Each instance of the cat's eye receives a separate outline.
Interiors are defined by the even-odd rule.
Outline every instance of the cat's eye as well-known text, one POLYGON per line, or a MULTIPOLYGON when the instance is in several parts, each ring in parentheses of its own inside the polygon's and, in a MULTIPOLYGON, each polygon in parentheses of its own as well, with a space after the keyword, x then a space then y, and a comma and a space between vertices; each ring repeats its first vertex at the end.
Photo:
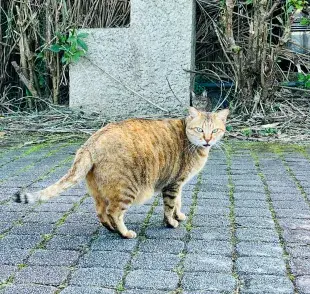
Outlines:
POLYGON ((217 133, 219 129, 215 129, 211 132, 213 133, 217 133))
POLYGON ((194 129, 198 132, 202 133, 203 131, 203 129, 199 127, 197 127, 194 129))

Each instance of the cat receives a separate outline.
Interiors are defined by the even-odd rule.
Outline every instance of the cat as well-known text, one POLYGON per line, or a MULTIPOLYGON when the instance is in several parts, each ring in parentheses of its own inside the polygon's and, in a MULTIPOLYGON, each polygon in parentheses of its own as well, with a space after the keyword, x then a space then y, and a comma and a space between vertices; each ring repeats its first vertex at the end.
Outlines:
POLYGON ((124 214, 132 204, 140 204, 151 198, 155 192, 162 192, 164 207, 164 218, 168 226, 175 228, 187 217, 181 211, 181 192, 183 185, 201 170, 206 163, 210 149, 214 145, 222 138, 225 132, 225 123, 230 110, 224 109, 214 113, 208 113, 190 107, 188 116, 182 119, 164 119, 160 120, 130 119, 121 122, 111 123, 94 133, 77 152, 72 166, 67 173, 59 181, 44 189, 33 193, 22 191, 15 194, 15 202, 30 203, 37 201, 45 201, 56 196, 85 178, 89 193, 94 197, 97 215, 101 223, 109 230, 116 231, 124 238, 134 238, 138 235, 133 231, 128 229, 124 223, 124 214))
POLYGON ((191 105, 197 109, 208 112, 212 111, 212 101, 208 94, 206 90, 204 90, 201 95, 196 95, 192 90, 191 95, 191 105))

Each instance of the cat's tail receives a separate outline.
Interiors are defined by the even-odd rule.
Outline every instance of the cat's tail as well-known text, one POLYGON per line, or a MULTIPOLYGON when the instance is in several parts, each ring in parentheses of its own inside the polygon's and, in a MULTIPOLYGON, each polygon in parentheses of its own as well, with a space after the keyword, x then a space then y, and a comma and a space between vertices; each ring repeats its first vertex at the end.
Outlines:
POLYGON ((93 167, 93 162, 91 154, 87 148, 83 147, 78 150, 74 161, 72 166, 67 173, 59 180, 55 183, 48 187, 42 190, 35 192, 29 193, 31 192, 21 191, 17 192, 14 196, 14 201, 20 203, 32 203, 40 200, 45 201, 49 199, 57 196, 61 193, 70 188, 85 178, 87 174, 93 167))

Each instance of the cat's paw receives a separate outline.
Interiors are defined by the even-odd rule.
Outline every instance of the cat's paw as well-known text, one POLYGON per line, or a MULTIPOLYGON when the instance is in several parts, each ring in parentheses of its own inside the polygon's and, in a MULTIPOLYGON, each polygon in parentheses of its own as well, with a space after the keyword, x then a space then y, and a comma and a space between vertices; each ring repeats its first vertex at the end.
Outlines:
POLYGON ((167 226, 173 228, 177 228, 179 226, 179 222, 178 221, 174 219, 169 219, 171 220, 166 220, 167 226))
POLYGON ((184 213, 180 212, 176 215, 176 219, 179 221, 183 221, 186 220, 186 215, 184 213))
POLYGON ((136 232, 132 231, 133 230, 128 230, 126 234, 122 236, 125 238, 132 239, 137 237, 137 236, 136 232))

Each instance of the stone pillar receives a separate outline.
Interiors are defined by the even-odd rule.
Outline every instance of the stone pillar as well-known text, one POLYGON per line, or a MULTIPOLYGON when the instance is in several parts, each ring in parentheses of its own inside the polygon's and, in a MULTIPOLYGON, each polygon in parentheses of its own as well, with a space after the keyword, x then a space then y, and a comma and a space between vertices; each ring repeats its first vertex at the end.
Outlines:
POLYGON ((70 107, 79 107, 85 110, 101 111, 108 119, 123 119, 128 117, 147 116, 161 116, 167 112, 180 113, 189 106, 192 79, 190 74, 183 70, 194 68, 195 20, 195 11, 194 0, 131 0, 131 18, 130 27, 124 28, 84 29, 89 35, 86 40, 89 48, 87 55, 88 60, 85 58, 70 67, 70 107), (167 78, 172 89, 181 103, 175 98, 169 87, 167 78))

